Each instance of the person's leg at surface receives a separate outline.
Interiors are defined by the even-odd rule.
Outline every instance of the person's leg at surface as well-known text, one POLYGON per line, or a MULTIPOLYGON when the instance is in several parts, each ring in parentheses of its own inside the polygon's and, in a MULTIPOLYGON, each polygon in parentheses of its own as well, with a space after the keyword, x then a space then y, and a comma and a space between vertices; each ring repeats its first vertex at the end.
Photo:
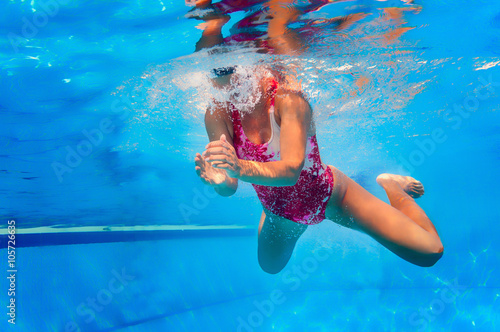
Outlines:
POLYGON ((263 212, 260 221, 258 239, 258 259, 261 267, 266 273, 275 274, 281 271, 287 264, 292 254, 297 241, 307 228, 307 225, 299 224, 284 218, 272 214, 268 212, 263 212))
POLYGON ((199 10, 212 10, 199 17, 192 15, 189 17, 200 19, 204 21, 197 26, 198 29, 202 30, 202 35, 199 41, 196 43, 195 52, 199 51, 206 48, 210 48, 224 43, 224 39, 222 35, 222 27, 230 20, 229 16, 219 12, 212 7, 212 0, 185 0, 185 4, 188 6, 193 6, 199 10))
POLYGON ((400 257, 414 264, 421 266, 433 266, 443 254, 443 246, 434 226, 424 212, 409 194, 417 196, 423 194, 423 186, 415 179, 391 175, 380 175, 377 180, 387 192, 392 206, 378 199, 341 172, 333 168, 336 182, 335 189, 327 209, 327 217, 331 219, 338 218, 341 225, 360 230, 370 235, 380 243, 400 257))
POLYGON ((210 48, 224 43, 224 39, 222 35, 222 28, 231 18, 227 15, 215 15, 206 19, 204 23, 199 24, 198 27, 203 30, 202 35, 200 39, 196 44, 195 52, 196 52, 206 48, 210 48))

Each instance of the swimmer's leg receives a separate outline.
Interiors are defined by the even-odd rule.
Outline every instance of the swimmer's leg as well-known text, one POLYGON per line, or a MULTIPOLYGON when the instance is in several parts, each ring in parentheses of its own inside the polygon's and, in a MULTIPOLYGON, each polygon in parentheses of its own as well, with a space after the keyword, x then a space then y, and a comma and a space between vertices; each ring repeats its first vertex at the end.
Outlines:
POLYGON ((391 205, 406 215, 420 226, 432 234, 439 238, 438 234, 436 229, 422 208, 416 204, 414 198, 418 198, 424 194, 424 188, 421 182, 418 181, 411 177, 384 173, 377 177, 377 183, 385 189, 391 205))
POLYGON ((441 258, 443 251, 443 246, 434 226, 425 213, 409 194, 417 197, 423 193, 423 186, 413 178, 389 175, 382 175, 377 178, 377 182, 385 189, 391 203, 391 206, 375 197, 351 179, 342 174, 339 180, 344 181, 345 192, 341 199, 340 205, 345 213, 352 217, 354 223, 354 227, 370 235, 380 243, 400 257, 414 264, 421 266, 432 266, 441 258))
POLYGON ((287 264, 291 256, 296 243, 299 238, 307 229, 307 225, 299 224, 284 218, 268 213, 263 212, 260 220, 258 242, 258 259, 261 267, 266 273, 275 274, 281 271, 287 264))
POLYGON ((199 51, 205 48, 210 48, 223 43, 224 39, 222 35, 222 28, 231 18, 227 15, 214 15, 206 19, 205 23, 199 25, 203 30, 202 35, 200 39, 196 44, 195 52, 199 51))

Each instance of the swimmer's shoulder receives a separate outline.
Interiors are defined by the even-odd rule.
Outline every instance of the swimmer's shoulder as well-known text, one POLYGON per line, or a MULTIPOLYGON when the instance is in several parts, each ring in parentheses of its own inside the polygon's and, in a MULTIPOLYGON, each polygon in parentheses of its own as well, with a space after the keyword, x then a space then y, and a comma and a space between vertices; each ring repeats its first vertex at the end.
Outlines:
POLYGON ((233 129, 232 116, 232 108, 230 102, 213 102, 207 109, 205 116, 205 125, 208 131, 209 129, 215 131, 229 134, 232 139, 234 133, 233 129))
POLYGON ((277 88, 279 89, 276 91, 275 102, 275 106, 278 111, 279 116, 283 110, 288 107, 301 107, 308 111, 312 111, 308 101, 301 90, 293 89, 289 89, 285 86, 277 88))
POLYGON ((284 111, 291 108, 302 111, 308 113, 306 117, 310 119, 308 131, 309 136, 315 135, 315 127, 314 123, 312 119, 312 109, 302 90, 293 88, 290 88, 286 86, 280 86, 276 92, 275 105, 275 117, 279 126, 281 123, 281 117, 284 111))

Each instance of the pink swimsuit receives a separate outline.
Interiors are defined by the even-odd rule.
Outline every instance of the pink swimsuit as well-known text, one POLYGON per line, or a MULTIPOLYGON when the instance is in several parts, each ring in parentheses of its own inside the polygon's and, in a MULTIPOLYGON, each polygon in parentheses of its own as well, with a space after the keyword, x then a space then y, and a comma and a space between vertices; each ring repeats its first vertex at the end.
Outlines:
MULTIPOLYGON (((319 223, 325 219, 325 210, 333 189, 334 180, 331 168, 323 166, 320 157, 318 144, 315 135, 307 138, 306 155, 304 166, 296 184, 292 186, 277 187, 258 185, 253 186, 264 208, 273 214, 280 216, 298 223, 310 225, 319 223)), ((242 127, 239 111, 232 106, 232 115, 234 136, 233 141, 237 156, 241 159, 260 162, 280 161, 280 129, 274 117, 274 97, 269 111, 272 133, 271 140, 263 144, 252 143, 245 134, 242 127)))

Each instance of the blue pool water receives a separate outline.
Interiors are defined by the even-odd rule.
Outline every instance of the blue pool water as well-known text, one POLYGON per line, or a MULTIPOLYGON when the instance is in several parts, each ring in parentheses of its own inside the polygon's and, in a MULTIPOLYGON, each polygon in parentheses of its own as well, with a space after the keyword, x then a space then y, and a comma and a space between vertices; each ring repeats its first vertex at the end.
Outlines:
MULTIPOLYGON (((289 27, 301 32, 311 45, 300 55, 271 56, 245 44, 232 45, 222 52, 194 52, 202 21, 185 18, 189 10, 182 2, 155 0, 122 1, 12 0, 0 3, 0 209, 3 276, 0 285, 3 311, 0 331, 500 331, 499 209, 500 121, 500 3, 481 1, 335 1, 305 14, 289 27), (217 197, 197 179, 192 160, 207 142, 202 117, 211 91, 206 84, 208 69, 233 63, 249 68, 259 62, 277 61, 300 68, 299 76, 313 109, 323 161, 339 168, 377 196, 388 201, 374 179, 381 172, 409 174, 425 183, 426 193, 419 201, 435 224, 445 247, 444 257, 432 268, 416 267, 396 257, 367 236, 326 221, 305 231, 284 271, 274 276, 262 272, 257 261, 257 228, 261 207, 250 185, 242 185, 232 198, 217 197), (16 325, 8 323, 8 288, 7 221, 16 221, 15 279, 16 325), (327 19, 361 14, 352 25, 341 28, 327 19)), ((235 24, 266 6, 259 3, 245 11, 234 12, 222 31, 225 38, 238 33, 235 24)), ((306 9, 307 0, 296 3, 306 9)))

